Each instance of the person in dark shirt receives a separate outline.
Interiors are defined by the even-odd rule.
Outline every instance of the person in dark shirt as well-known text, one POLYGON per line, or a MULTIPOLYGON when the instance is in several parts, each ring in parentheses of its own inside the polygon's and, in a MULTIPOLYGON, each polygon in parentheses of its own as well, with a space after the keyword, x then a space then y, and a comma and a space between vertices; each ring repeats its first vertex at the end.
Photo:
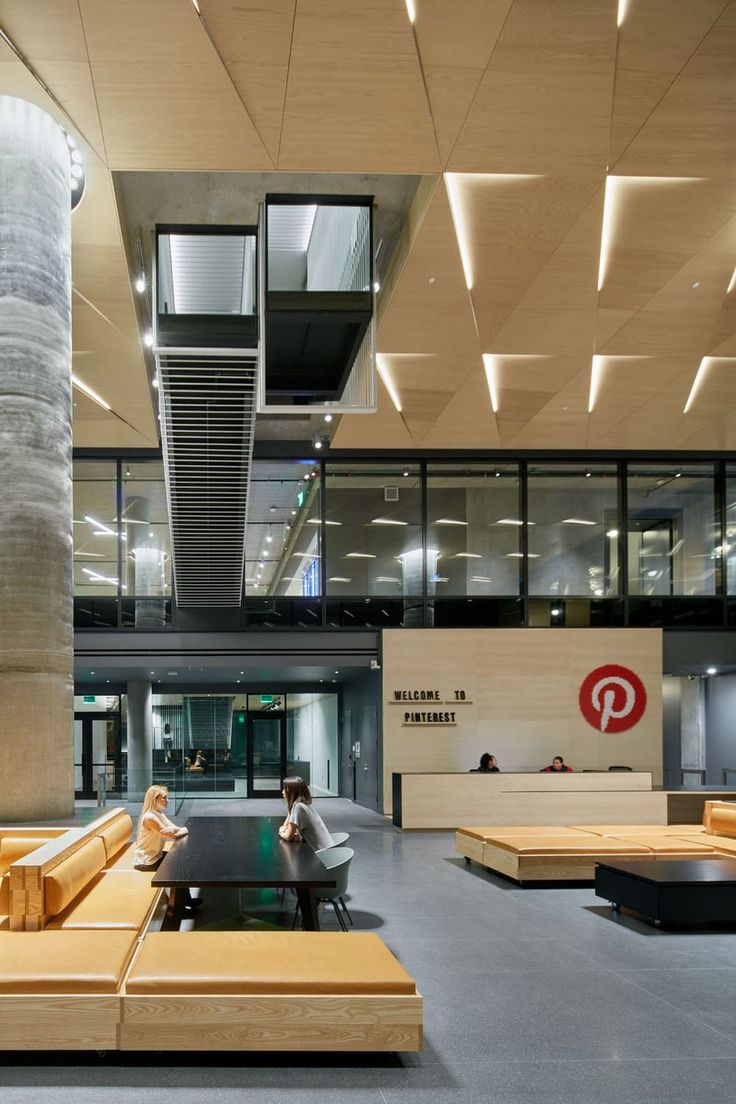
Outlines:
POLYGON ((495 756, 489 753, 484 753, 480 759, 480 763, 478 768, 474 768, 473 772, 484 773, 495 772, 499 772, 497 761, 495 756))
POLYGON ((574 769, 564 763, 563 757, 559 755, 554 757, 551 764, 542 769, 542 772, 561 773, 572 772, 574 769))

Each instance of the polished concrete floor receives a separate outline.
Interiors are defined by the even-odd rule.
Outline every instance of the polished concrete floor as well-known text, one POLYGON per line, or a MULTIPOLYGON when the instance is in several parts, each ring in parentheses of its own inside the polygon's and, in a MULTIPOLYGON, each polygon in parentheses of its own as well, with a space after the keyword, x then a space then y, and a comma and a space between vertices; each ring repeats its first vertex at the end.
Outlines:
MULTIPOLYGON (((160 1104, 254 1104, 329 1102, 352 1104, 621 1104, 732 1104, 736 1089, 736 930, 658 931, 625 914, 614 914, 588 888, 520 889, 456 858, 452 833, 397 833, 386 819, 340 799, 316 802, 329 827, 350 832, 354 850, 349 904, 357 929, 377 931, 413 975, 425 999, 425 1051, 405 1056, 201 1055, 192 1037, 188 1054, 120 1057, 5 1055, 0 1074, 2 1104, 48 1101, 57 1104, 132 1104, 149 1096, 160 1104)), ((281 814, 280 801, 221 801, 187 802, 176 819, 199 815, 281 814)), ((236 909, 233 894, 208 892, 196 925, 217 926, 236 909)), ((245 909, 259 922, 290 923, 271 893, 250 897, 245 909)), ((328 910, 322 926, 336 926, 328 910)))

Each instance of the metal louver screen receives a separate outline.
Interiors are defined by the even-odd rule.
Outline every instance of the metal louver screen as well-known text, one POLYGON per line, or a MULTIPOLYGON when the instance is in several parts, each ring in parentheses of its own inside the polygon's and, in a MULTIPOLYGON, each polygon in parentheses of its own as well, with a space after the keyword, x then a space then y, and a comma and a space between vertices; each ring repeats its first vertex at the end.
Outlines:
POLYGON ((252 313, 252 302, 253 291, 251 272, 254 267, 254 238, 234 235, 198 235, 172 234, 170 238, 171 276, 173 291, 172 313, 231 314, 252 313))
POLYGON ((177 351, 157 354, 159 380, 162 440, 167 481, 176 598, 178 606, 237 606, 241 603, 244 569, 247 499, 255 424, 256 354, 177 351))

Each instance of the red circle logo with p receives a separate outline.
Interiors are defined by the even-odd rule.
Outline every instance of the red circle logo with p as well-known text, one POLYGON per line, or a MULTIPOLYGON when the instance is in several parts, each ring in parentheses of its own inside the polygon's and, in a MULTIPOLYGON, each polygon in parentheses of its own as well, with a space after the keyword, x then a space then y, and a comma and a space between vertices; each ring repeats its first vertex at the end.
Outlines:
POLYGON ((579 703, 582 714, 590 725, 601 733, 617 733, 625 731, 636 725, 645 712, 647 701, 646 690, 640 678, 630 669, 620 665, 608 664, 596 668, 586 676, 579 690, 579 703))

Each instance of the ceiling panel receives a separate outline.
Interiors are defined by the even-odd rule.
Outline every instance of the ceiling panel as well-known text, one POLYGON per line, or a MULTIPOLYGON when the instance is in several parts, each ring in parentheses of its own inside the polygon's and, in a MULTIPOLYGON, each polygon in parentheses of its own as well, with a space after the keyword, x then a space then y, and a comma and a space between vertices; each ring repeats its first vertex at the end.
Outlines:
POLYGON ((398 0, 325 0, 300 0, 296 10, 278 168, 284 170, 431 172, 440 169, 440 160, 413 36, 405 6, 398 0))
POLYGON ((571 4, 565 0, 515 0, 447 167, 457 172, 542 173, 557 175, 604 173, 607 162, 616 47, 616 12, 613 0, 586 0, 585 5, 571 4))
POLYGON ((208 31, 274 163, 277 161, 289 64, 296 0, 271 0, 264 4, 262 0, 200 0, 200 8, 208 31))
POLYGON ((418 0, 415 31, 435 129, 443 164, 447 161, 487 66, 513 0, 455 0, 449 5, 446 0, 418 0))
POLYGON ((727 5, 726 0, 677 0, 677 18, 673 18, 672 0, 638 0, 628 4, 625 19, 619 31, 615 91, 611 124, 610 149, 610 167, 613 172, 618 160, 678 77, 681 71, 727 5))
POLYGON ((114 0, 79 0, 109 165, 113 169, 140 169, 261 170, 273 164, 198 17, 193 5, 182 0, 129 0, 124 5, 114 0))

